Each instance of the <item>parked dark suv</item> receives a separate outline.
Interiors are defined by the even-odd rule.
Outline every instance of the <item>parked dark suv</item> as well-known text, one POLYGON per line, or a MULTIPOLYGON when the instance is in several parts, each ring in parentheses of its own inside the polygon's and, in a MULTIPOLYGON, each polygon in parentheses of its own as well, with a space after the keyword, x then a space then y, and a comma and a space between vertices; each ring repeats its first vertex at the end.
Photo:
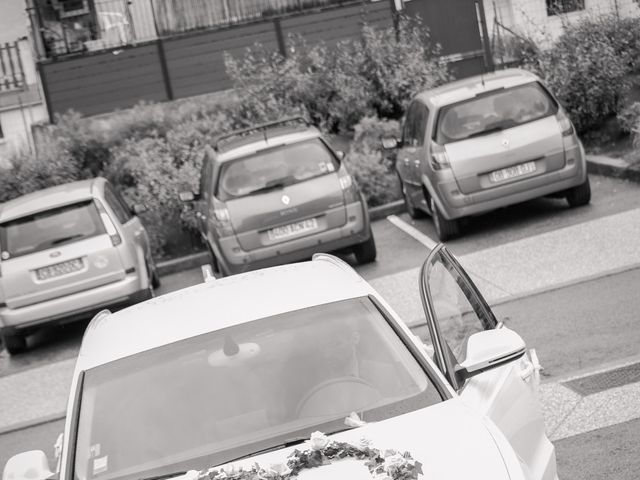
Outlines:
POLYGON ((228 275, 270 266, 309 259, 314 253, 348 249, 354 252, 359 263, 375 261, 376 248, 371 229, 366 201, 342 161, 344 154, 333 150, 318 130, 301 118, 296 117, 240 130, 217 138, 211 146, 207 146, 200 179, 199 193, 183 192, 180 196, 183 201, 193 202, 202 235, 213 256, 214 269, 221 275, 228 275))

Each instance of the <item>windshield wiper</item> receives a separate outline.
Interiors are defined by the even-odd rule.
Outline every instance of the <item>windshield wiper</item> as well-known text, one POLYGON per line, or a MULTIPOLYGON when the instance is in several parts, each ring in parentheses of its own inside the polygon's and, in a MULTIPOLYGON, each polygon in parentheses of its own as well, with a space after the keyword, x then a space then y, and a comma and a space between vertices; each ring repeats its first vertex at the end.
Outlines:
POLYGON ((264 186, 250 191, 245 195, 250 195, 256 193, 263 193, 271 190, 283 188, 295 182, 295 179, 291 177, 285 177, 285 178, 274 180, 267 182, 264 186))
POLYGON ((157 476, 142 477, 137 480, 161 480, 176 477, 181 476, 187 473, 187 471, 179 471, 175 472, 167 473, 156 475, 157 476))
POLYGON ((503 126, 498 125, 478 132, 475 132, 467 136, 466 138, 470 138, 489 134, 504 130, 505 127, 503 126))
POLYGON ((55 245, 69 241, 83 236, 83 234, 76 234, 68 236, 59 238, 51 242, 51 245, 55 245))
MULTIPOLYGON (((290 438, 285 441, 275 445, 251 452, 221 463, 220 465, 236 462, 247 458, 265 453, 286 448, 303 443, 311 438, 307 435, 290 438)), ((342 428, 334 430, 326 435, 332 435, 359 427, 347 426, 342 428)), ((149 479, 140 479, 143 480, 151 480, 149 479)))

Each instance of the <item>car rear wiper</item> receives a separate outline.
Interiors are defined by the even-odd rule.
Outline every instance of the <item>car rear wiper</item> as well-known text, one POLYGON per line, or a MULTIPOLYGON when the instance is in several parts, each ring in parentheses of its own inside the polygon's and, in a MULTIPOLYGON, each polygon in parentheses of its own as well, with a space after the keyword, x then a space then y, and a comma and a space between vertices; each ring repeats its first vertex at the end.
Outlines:
POLYGON ((186 471, 178 471, 176 472, 166 473, 153 476, 145 477, 141 477, 137 480, 161 480, 180 476, 184 475, 188 472, 186 471))
POLYGON ((467 136, 466 138, 470 138, 485 135, 492 133, 498 132, 504 130, 504 128, 506 127, 498 125, 500 126, 496 126, 477 132, 475 132, 467 136))
POLYGON ((68 236, 59 238, 51 242, 51 245, 55 245, 69 241, 83 236, 83 234, 76 234, 68 236))
POLYGON ((249 195, 259 193, 264 193, 273 190, 282 188, 286 185, 284 181, 280 181, 272 184, 268 184, 264 186, 250 191, 245 195, 249 195))

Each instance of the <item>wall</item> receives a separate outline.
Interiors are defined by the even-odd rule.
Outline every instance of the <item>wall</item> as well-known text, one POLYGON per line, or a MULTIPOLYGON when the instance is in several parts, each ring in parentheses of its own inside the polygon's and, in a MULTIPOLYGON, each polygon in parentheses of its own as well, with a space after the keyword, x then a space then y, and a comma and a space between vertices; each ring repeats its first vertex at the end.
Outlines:
POLYGON ((323 40, 329 44, 358 35, 361 23, 365 21, 377 27, 392 25, 391 2, 381 1, 369 4, 334 8, 272 20, 224 28, 213 31, 194 33, 172 38, 152 41, 142 45, 87 54, 77 57, 39 62, 39 67, 49 111, 52 115, 72 109, 86 115, 93 115, 131 107, 140 101, 163 101, 228 89, 232 85, 224 67, 224 51, 236 55, 257 41, 274 50, 284 48, 289 33, 303 33, 309 41, 323 40))
POLYGON ((31 124, 48 120, 46 110, 42 102, 21 108, 16 108, 0 111, 0 123, 4 136, 0 141, 0 164, 6 163, 6 159, 14 152, 23 149, 29 149, 31 140, 31 124))
POLYGON ((575 22, 591 15, 606 14, 618 14, 623 17, 630 16, 640 16, 640 9, 636 0, 585 0, 585 9, 561 15, 547 16, 546 0, 484 0, 488 29, 491 35, 496 10, 500 21, 507 26, 534 39, 544 47, 549 47, 562 32, 564 23, 575 22))

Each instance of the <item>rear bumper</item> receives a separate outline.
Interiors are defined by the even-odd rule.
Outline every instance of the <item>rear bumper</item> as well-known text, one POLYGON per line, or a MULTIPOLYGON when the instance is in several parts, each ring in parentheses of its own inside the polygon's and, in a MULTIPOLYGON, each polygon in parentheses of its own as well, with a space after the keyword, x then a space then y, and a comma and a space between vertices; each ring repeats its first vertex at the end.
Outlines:
POLYGON ((0 330, 4 333, 13 333, 20 331, 26 333, 33 328, 47 324, 60 324, 91 317, 101 310, 108 307, 114 308, 127 306, 139 302, 148 298, 148 290, 140 290, 140 283, 138 275, 128 275, 123 279, 119 281, 88 290, 23 307, 12 309, 8 307, 0 308, 0 330))
POLYGON ((449 219, 453 219, 483 213, 536 198, 557 193, 584 183, 587 177, 586 159, 581 145, 572 152, 568 152, 567 158, 570 158, 570 162, 566 163, 563 168, 555 171, 523 179, 490 189, 466 195, 460 192, 455 179, 449 170, 431 186, 438 193, 434 196, 444 216, 449 219))
POLYGON ((267 267, 306 260, 316 253, 333 251, 354 246, 369 239, 371 234, 369 217, 365 202, 357 202, 347 206, 347 223, 341 227, 328 230, 278 244, 249 251, 242 250, 235 237, 229 237, 219 240, 218 244, 213 247, 220 265, 226 274, 235 274, 267 267))

